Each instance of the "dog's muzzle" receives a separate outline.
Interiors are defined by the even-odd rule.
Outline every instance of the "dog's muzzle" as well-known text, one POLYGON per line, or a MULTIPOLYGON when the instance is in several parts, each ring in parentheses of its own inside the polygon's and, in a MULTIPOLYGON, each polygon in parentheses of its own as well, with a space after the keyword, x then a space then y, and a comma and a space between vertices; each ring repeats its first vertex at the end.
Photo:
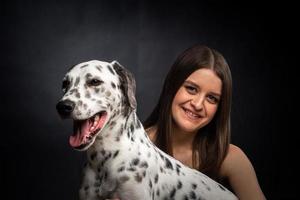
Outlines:
POLYGON ((70 116, 74 109, 75 105, 75 103, 69 100, 65 100, 63 101, 59 101, 56 106, 56 108, 61 117, 64 118, 70 117, 70 116))
MULTIPOLYGON (((70 136, 69 141, 70 145, 74 148, 78 150, 80 150, 84 149, 92 143, 97 135, 103 127, 105 125, 107 117, 107 111, 103 110, 85 119, 78 120, 74 119, 73 120, 73 134, 70 136)), ((63 119, 68 118, 72 118, 72 112, 73 112, 75 108, 75 104, 73 101, 67 100, 62 100, 64 101, 59 101, 56 106, 56 108, 59 114, 63 119)))

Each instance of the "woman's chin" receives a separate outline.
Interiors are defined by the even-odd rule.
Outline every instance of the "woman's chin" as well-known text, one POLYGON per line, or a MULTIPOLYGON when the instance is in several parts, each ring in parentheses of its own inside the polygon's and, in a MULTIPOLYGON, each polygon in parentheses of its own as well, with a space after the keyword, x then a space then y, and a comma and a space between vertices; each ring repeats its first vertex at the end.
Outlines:
POLYGON ((188 133, 191 133, 192 134, 197 132, 201 127, 198 126, 189 122, 184 122, 186 123, 181 122, 181 123, 178 124, 178 122, 176 128, 180 130, 182 132, 190 134, 188 133))

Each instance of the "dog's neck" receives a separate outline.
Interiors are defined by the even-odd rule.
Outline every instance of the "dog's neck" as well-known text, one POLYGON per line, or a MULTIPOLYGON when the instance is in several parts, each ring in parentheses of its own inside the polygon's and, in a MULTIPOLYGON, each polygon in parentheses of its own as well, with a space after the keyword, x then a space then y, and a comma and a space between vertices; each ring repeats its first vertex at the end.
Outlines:
POLYGON ((98 163, 94 163, 96 161, 101 163, 103 160, 107 160, 115 155, 120 151, 129 153, 132 151, 133 153, 136 149, 131 148, 140 148, 140 145, 145 145, 149 146, 151 142, 136 114, 135 110, 132 110, 128 116, 124 117, 125 116, 120 116, 113 120, 110 120, 107 125, 103 128, 97 137, 93 145, 87 150, 88 157, 89 163, 100 164, 98 163), (92 159, 95 154, 101 157, 99 159, 92 159), (135 146, 130 144, 136 141, 135 146))

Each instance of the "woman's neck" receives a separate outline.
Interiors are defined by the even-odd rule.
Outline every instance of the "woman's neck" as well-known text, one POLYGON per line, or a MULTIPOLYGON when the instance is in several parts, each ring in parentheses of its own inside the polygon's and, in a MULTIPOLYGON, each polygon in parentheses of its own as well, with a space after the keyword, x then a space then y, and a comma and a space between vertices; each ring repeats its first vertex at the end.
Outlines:
POLYGON ((186 132, 180 129, 175 125, 174 124, 172 131, 172 145, 173 151, 175 150, 181 151, 192 150, 194 138, 196 136, 197 132, 192 133, 186 132))

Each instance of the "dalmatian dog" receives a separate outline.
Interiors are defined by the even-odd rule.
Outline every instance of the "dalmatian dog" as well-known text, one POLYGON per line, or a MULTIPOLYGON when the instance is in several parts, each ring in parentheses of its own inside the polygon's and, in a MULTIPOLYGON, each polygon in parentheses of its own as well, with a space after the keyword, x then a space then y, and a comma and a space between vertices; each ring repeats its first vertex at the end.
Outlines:
POLYGON ((196 170, 189 168, 157 148, 150 140, 136 114, 135 83, 133 75, 116 61, 108 62, 94 60, 75 65, 66 74, 63 80, 63 96, 56 106, 58 112, 62 118, 70 118, 74 120, 73 133, 69 139, 70 145, 75 149, 81 151, 87 151, 87 163, 84 167, 82 182, 79 194, 81 200, 101 200, 117 196, 122 200, 186 200, 190 199, 203 200, 230 200, 237 199, 235 195, 218 183, 196 170))

